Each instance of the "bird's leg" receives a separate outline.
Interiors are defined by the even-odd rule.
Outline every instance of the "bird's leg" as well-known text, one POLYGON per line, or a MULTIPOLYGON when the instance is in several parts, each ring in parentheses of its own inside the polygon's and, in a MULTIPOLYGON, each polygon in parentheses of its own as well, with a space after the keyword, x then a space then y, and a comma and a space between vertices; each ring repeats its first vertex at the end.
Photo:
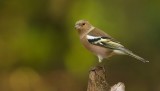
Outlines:
POLYGON ((103 59, 104 58, 98 55, 98 59, 99 63, 101 63, 103 59))
POLYGON ((103 67, 104 67, 103 62, 102 64, 103 58, 102 56, 98 56, 98 60, 99 62, 98 66, 103 67))
POLYGON ((98 66, 99 69, 99 67, 104 69, 104 65, 102 63, 103 57, 102 56, 98 56, 98 61, 99 61, 98 65, 94 67, 92 67, 90 71, 93 71, 97 69, 98 66))

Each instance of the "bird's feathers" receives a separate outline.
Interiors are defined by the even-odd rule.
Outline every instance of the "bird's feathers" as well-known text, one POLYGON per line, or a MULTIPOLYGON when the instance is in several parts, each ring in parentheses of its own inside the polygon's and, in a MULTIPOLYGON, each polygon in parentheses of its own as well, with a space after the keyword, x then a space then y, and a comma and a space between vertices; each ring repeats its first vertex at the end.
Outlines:
POLYGON ((89 42, 90 43, 94 45, 95 45, 107 48, 114 49, 119 49, 117 48, 122 47, 124 46, 119 43, 115 41, 111 41, 113 40, 109 37, 97 36, 95 36, 87 35, 87 39, 89 42))
POLYGON ((133 53, 129 50, 127 49, 122 45, 121 44, 114 41, 111 41, 113 40, 108 37, 96 36, 87 35, 87 38, 88 42, 94 45, 100 46, 106 48, 112 49, 116 54, 125 54, 135 58, 143 62, 150 62, 140 57, 133 53))
POLYGON ((124 52, 126 54, 132 57, 145 63, 145 62, 149 62, 150 61, 146 60, 143 58, 135 54, 129 50, 125 48, 121 48, 120 50, 124 52))
POLYGON ((87 34, 88 35, 96 37, 101 37, 109 39, 118 43, 121 43, 119 42, 106 33, 99 29, 95 27, 94 29, 87 34))

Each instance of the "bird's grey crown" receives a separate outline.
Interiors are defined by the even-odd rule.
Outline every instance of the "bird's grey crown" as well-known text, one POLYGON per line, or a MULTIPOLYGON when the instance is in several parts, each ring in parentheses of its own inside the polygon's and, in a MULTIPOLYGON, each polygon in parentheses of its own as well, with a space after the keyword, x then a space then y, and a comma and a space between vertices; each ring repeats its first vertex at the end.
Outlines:
POLYGON ((85 20, 80 20, 76 22, 75 25, 82 24, 80 23, 85 23, 87 21, 85 20))

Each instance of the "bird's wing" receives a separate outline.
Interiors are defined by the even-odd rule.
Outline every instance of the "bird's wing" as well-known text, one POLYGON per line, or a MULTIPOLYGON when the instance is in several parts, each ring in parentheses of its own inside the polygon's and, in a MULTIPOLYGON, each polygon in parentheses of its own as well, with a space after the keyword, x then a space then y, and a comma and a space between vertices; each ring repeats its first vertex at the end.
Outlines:
POLYGON ((96 36, 87 35, 87 38, 88 42, 94 45, 95 45, 107 48, 113 49, 117 49, 118 50, 120 48, 124 47, 124 46, 120 44, 121 43, 115 41, 111 38, 110 37, 96 36))
POLYGON ((117 49, 121 47, 123 47, 123 45, 119 44, 121 43, 117 41, 109 35, 101 30, 97 28, 93 29, 95 30, 90 31, 87 35, 87 39, 89 42, 90 43, 94 45, 95 45, 107 48, 113 49, 117 49))
POLYGON ((119 42, 115 39, 113 38, 108 34, 101 30, 97 28, 93 28, 95 29, 91 31, 87 34, 93 36, 97 37, 95 36, 106 38, 118 43, 121 43, 119 42))

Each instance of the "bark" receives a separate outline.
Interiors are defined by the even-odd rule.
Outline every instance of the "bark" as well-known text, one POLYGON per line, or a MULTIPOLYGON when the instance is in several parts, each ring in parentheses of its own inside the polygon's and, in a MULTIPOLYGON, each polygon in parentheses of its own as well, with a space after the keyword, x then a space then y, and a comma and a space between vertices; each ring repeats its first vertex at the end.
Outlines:
POLYGON ((105 67, 97 66, 95 67, 90 70, 89 75, 88 86, 87 91, 125 91, 125 85, 121 82, 118 83, 113 86, 109 86, 109 85, 106 80, 106 73, 104 68, 105 67))

